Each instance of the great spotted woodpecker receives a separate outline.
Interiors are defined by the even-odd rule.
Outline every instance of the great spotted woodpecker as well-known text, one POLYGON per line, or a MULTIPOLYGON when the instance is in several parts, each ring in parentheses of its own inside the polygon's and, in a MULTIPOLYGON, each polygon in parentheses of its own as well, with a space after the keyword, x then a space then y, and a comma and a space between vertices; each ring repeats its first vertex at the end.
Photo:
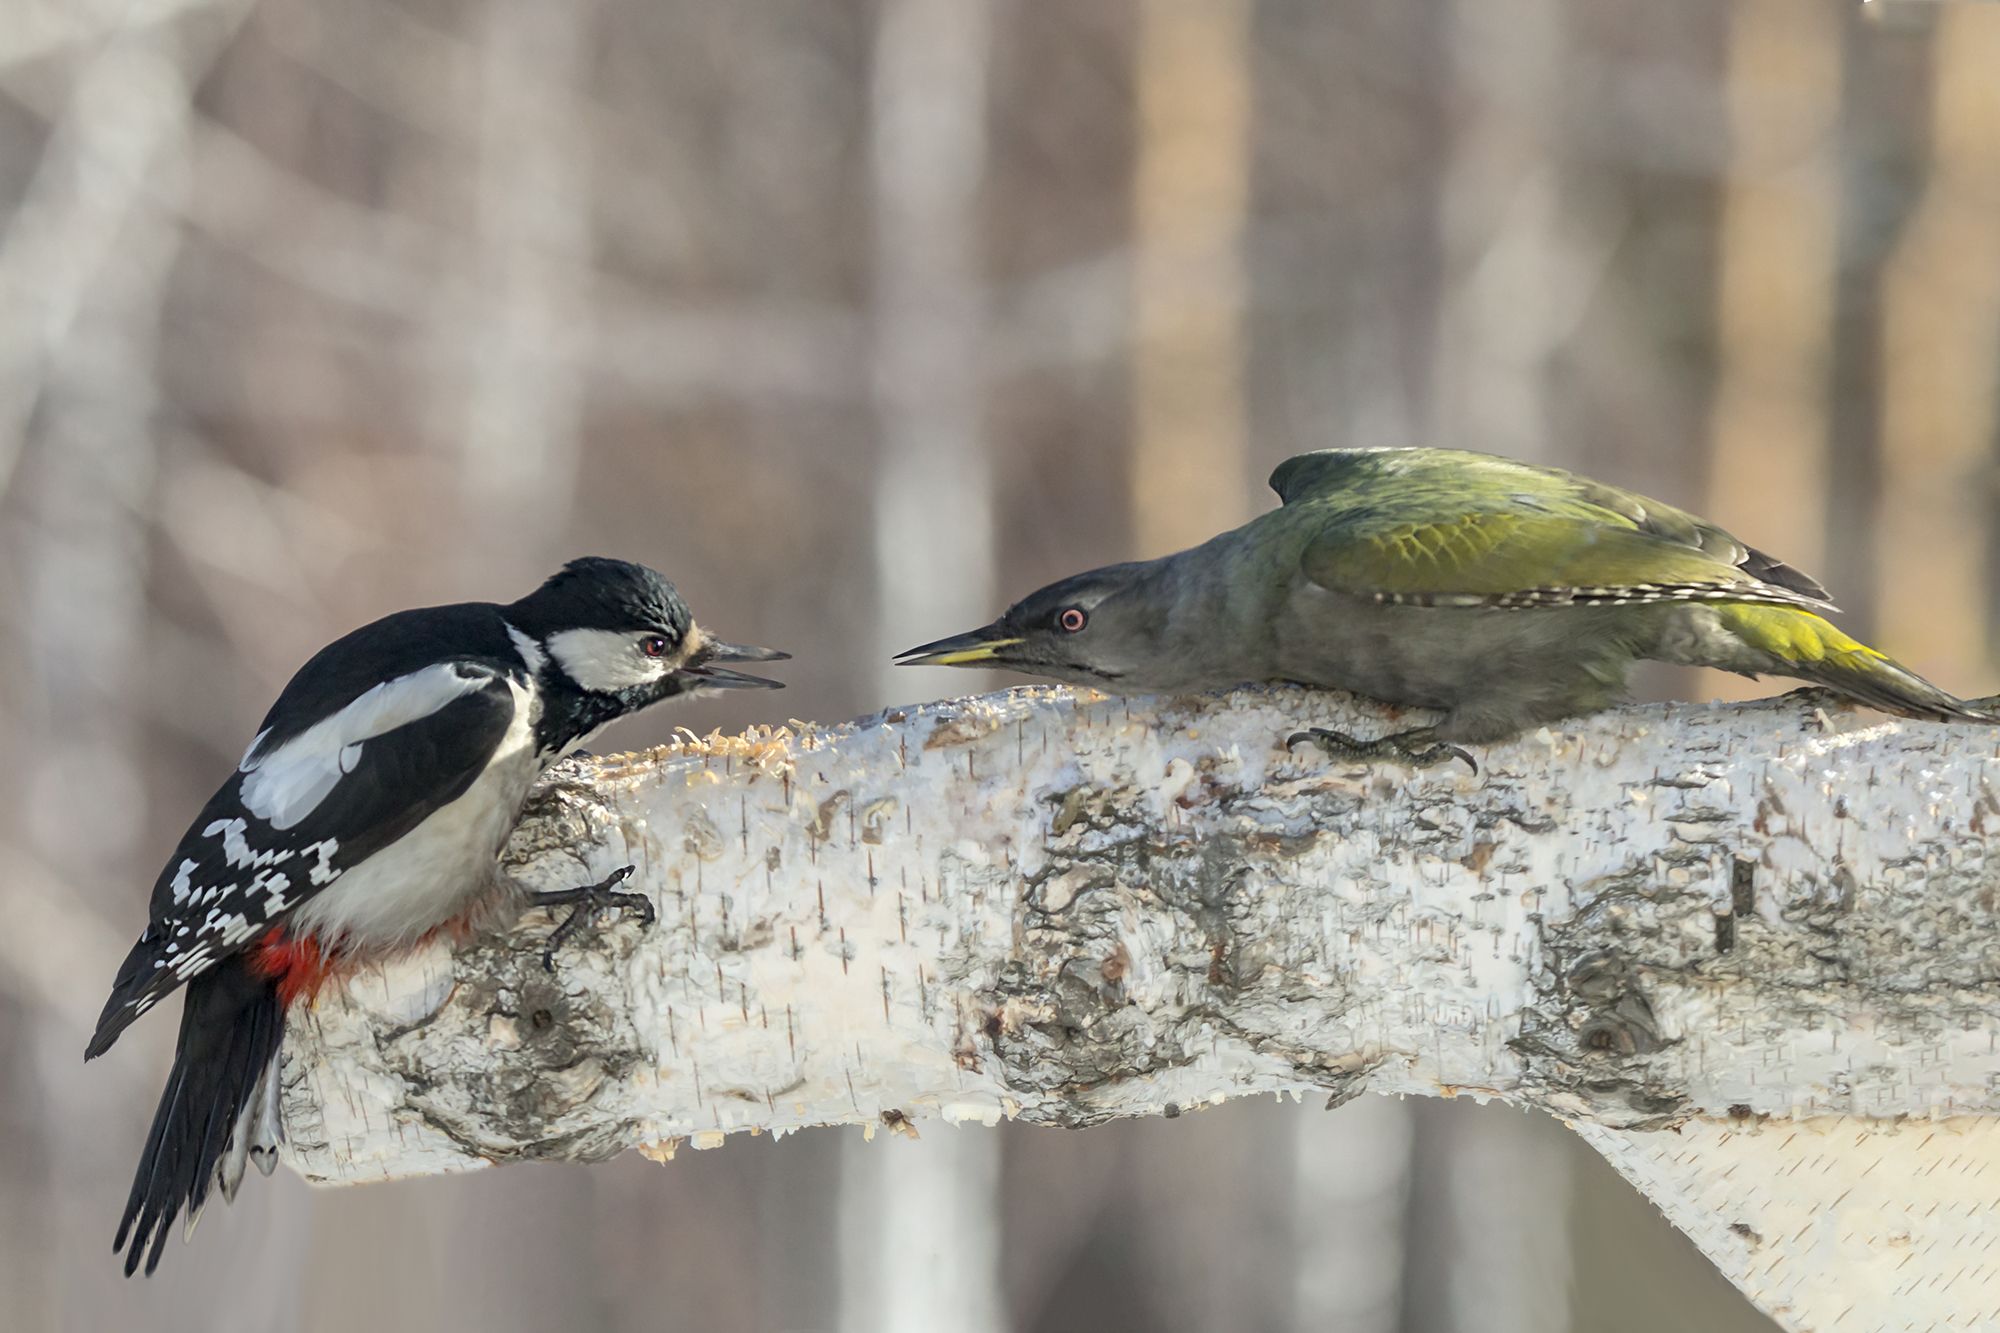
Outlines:
MULTIPOLYGON (((106 1052, 126 1026, 184 983, 187 991, 175 1060, 113 1246, 125 1252, 125 1272, 154 1271, 174 1217, 185 1207, 191 1227, 213 1185, 232 1200, 251 1160, 268 1175, 280 1140, 278 1058, 287 1010, 344 968, 413 947, 438 931, 528 901, 498 869, 497 857, 538 774, 611 721, 664 700, 732 688, 777 688, 779 683, 729 670, 721 663, 778 660, 787 654, 718 642, 699 629, 673 585, 646 567, 604 558, 574 560, 531 594, 509 605, 470 603, 403 611, 360 628, 320 650, 286 685, 233 773, 195 818, 153 886, 149 924, 120 968, 85 1058, 106 1052)), ((651 903, 643 896, 612 891, 625 871, 595 886, 539 896, 543 905, 576 907, 554 944, 584 915, 607 906, 632 906, 650 921, 651 903)))

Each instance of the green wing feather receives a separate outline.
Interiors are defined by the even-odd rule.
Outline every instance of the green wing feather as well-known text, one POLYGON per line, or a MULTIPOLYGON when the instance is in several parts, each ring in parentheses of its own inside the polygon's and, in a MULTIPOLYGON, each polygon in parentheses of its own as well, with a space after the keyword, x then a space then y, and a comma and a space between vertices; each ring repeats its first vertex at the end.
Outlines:
POLYGON ((1296 457, 1279 466, 1271 481, 1287 508, 1307 519, 1313 531, 1301 559, 1306 577, 1328 589, 1389 603, 1500 607, 1688 601, 1761 602, 1830 610, 1827 593, 1810 578, 1684 511, 1568 473, 1470 452, 1414 449, 1379 451, 1330 450, 1296 457))

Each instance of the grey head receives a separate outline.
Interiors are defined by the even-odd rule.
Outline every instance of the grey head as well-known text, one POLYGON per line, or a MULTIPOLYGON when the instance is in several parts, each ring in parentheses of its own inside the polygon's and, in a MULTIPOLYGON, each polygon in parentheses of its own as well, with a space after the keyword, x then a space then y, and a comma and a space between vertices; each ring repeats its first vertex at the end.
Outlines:
POLYGON ((1193 687, 1198 683, 1187 679, 1171 639, 1176 603, 1172 564, 1164 560, 1113 565, 1065 578, 1027 595, 987 626, 910 649, 898 656, 898 664, 967 667, 997 666, 1112 691, 1151 691, 1193 687))
POLYGON ((618 711, 630 711, 665 699, 734 688, 783 688, 779 682, 726 669, 724 662, 783 660, 790 655, 780 651, 728 643, 711 637, 697 624, 673 584, 646 566, 604 557, 587 557, 571 561, 531 594, 501 609, 507 623, 520 636, 515 646, 546 681, 615 704, 618 711))

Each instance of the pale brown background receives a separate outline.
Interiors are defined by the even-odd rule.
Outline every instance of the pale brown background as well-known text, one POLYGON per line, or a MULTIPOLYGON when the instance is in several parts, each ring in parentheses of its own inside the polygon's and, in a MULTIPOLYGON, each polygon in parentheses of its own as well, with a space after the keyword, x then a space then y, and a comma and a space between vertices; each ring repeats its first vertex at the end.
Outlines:
MULTIPOLYGON (((146 1284, 118 1278, 107 1244, 169 1055, 167 1014, 86 1070, 79 1051, 162 857, 292 668, 334 633, 415 602, 518 595, 566 556, 599 551, 657 563, 718 632, 793 649, 792 690, 627 723, 615 742, 788 715, 830 720, 999 680, 883 669, 884 653, 971 624, 1049 577, 1193 541, 1268 504, 1261 477, 1287 453, 1327 445, 1459 444, 1571 465, 1706 512, 1826 579, 1858 630, 1965 693, 1996 689, 1996 394, 2000 387, 2000 7, 1794 0, 497 0, 0 0, 0 1158, 0 1284, 8 1329, 854 1329, 893 1324, 870 1282, 964 1271, 995 1303, 966 1328, 1639 1332, 1767 1327, 1646 1205, 1551 1123, 1497 1108, 1367 1101, 1337 1112, 1268 1103, 1086 1132, 930 1130, 921 1146, 828 1132, 683 1155, 314 1194, 288 1175, 254 1185, 146 1284), (970 1228, 931 1227, 913 1202, 885 1206, 919 1240, 879 1254, 883 1154, 956 1184, 970 1228)), ((1742 694, 1747 683, 1659 673, 1647 690, 1742 694)))

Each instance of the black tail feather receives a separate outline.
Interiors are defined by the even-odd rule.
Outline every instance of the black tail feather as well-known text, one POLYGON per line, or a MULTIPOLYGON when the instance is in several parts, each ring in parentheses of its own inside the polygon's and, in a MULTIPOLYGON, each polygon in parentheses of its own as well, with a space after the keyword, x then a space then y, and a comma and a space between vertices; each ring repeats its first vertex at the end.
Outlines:
POLYGON ((143 1252, 148 1276, 156 1269, 173 1220, 185 1208, 191 1218, 199 1213, 241 1116, 282 1041, 284 1008, 274 981, 255 975, 241 959, 228 959, 188 984, 175 1062, 146 1143, 113 1248, 124 1252, 127 1277, 137 1271, 143 1252))
POLYGON ((92 1060, 107 1051, 127 1027, 173 989, 181 977, 172 969, 155 966, 159 956, 153 930, 150 926, 145 934, 136 942, 121 965, 92 1037, 85 1051, 85 1060, 92 1060))
POLYGON ((1757 579, 1798 593, 1831 609, 1832 599, 1826 589, 1813 578, 1802 571, 1755 548, 1746 548, 1745 555, 1738 566, 1757 579))

